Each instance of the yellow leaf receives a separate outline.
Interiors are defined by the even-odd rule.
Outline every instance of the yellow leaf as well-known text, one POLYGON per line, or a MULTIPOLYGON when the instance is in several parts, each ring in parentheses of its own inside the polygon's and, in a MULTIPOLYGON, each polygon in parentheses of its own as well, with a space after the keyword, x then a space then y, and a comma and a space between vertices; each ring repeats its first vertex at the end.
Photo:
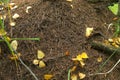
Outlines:
POLYGON ((76 56, 78 57, 76 57, 78 61, 81 61, 82 59, 82 57, 80 53, 79 55, 76 56))
POLYGON ((102 62, 102 57, 98 57, 97 60, 98 62, 102 62))
POLYGON ((35 59, 34 58, 33 63, 34 65, 38 65, 39 64, 39 60, 35 59))
POLYGON ((7 33, 4 29, 0 29, 0 36, 6 35, 7 33))
POLYGON ((77 75, 74 74, 71 76, 71 80, 77 80, 77 75))
POLYGON ((45 74, 44 77, 45 80, 49 80, 54 76, 50 74, 49 74, 45 74))
POLYGON ((88 28, 90 27, 86 28, 86 37, 89 37, 91 34, 93 30, 93 28, 88 28))
POLYGON ((82 52, 81 55, 82 58, 88 58, 88 56, 86 52, 82 52))
POLYGON ((42 61, 39 62, 39 67, 42 68, 46 66, 46 64, 42 61))
POLYGON ((10 22, 10 26, 12 26, 12 27, 16 25, 16 23, 14 22, 10 22))
POLYGON ((76 66, 73 66, 72 69, 69 70, 72 72, 76 70, 76 66))
POLYGON ((80 63, 82 68, 83 66, 84 68, 85 63, 81 60, 80 63))
POLYGON ((16 19, 20 17, 19 14, 15 13, 12 17, 14 19, 16 19))
POLYGON ((72 58, 73 61, 81 61, 82 59, 81 55, 79 53, 79 56, 78 54, 76 58, 72 58))
POLYGON ((79 75, 80 79, 84 79, 86 75, 87 74, 81 73, 79 71, 79 75))
POLYGON ((67 0, 65 1, 71 2, 74 0, 67 0))
POLYGON ((17 50, 18 44, 17 40, 13 40, 11 43, 11 47, 15 50, 17 50))
POLYGON ((45 54, 40 50, 38 50, 37 55, 38 59, 40 59, 44 58, 45 54))

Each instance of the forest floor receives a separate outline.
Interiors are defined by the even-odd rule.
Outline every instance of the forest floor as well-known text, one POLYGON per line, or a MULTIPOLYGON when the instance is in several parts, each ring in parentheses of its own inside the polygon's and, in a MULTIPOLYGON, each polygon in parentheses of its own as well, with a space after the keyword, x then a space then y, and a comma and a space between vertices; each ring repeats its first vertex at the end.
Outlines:
MULTIPOLYGON (((107 4, 103 2, 97 3, 90 3, 85 0, 74 0, 70 2, 63 0, 14 0, 15 3, 19 6, 16 10, 12 11, 12 14, 17 13, 21 16, 19 18, 15 20, 16 24, 16 26, 12 28, 13 32, 11 33, 9 29, 8 21, 6 21, 6 26, 8 26, 7 30, 10 35, 9 34, 10 37, 19 38, 36 38, 36 37, 40 38, 40 41, 32 41, 28 40, 22 41, 18 41, 19 46, 17 51, 21 53, 21 57, 22 59, 31 70, 35 73, 39 80, 44 80, 44 75, 47 74, 52 74, 53 76, 54 77, 50 80, 68 80, 68 72, 75 64, 73 60, 72 62, 72 58, 76 57, 79 53, 86 52, 89 58, 85 60, 85 66, 80 68, 79 64, 74 72, 75 75, 79 72, 86 74, 86 77, 82 80, 120 80, 120 64, 116 66, 116 68, 110 73, 106 75, 98 75, 88 76, 89 74, 93 74, 97 72, 100 68, 100 67, 108 58, 112 53, 108 54, 103 51, 99 51, 92 48, 91 47, 90 43, 93 41, 101 41, 101 42, 108 38, 112 36, 114 31, 112 27, 108 30, 108 25, 113 22, 112 21, 115 16, 110 12, 106 6, 107 6, 107 4), (37 58, 37 51, 40 50, 44 52, 45 56, 44 60, 46 64, 46 67, 42 68, 40 68, 37 66, 33 64, 33 60, 37 58), (86 38, 85 34, 86 32, 86 28, 89 27, 93 27, 95 32, 96 32, 101 34, 105 36, 98 35, 96 36, 91 36, 90 38, 86 38), (26 13, 25 10, 27 6, 31 6, 33 8, 29 9, 29 13, 26 13), (103 61, 99 62, 98 63, 97 59, 101 56, 102 60, 103 61), (66 55, 66 52, 70 54, 66 55)), ((35 80, 33 77, 25 67, 18 61, 18 65, 16 68, 15 62, 8 57, 10 54, 8 50, 6 50, 5 45, 1 43, 0 48, 1 46, 0 61, 0 80, 35 80)), ((118 56, 113 56, 106 64, 102 69, 101 72, 105 72, 111 69, 112 67, 117 61, 120 57, 117 55, 118 56)))

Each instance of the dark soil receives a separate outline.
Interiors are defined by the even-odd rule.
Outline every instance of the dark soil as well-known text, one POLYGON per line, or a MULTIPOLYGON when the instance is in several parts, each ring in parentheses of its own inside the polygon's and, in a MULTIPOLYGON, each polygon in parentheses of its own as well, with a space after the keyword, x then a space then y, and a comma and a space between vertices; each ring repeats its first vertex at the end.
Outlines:
MULTIPOLYGON (((19 43, 18 50, 22 55, 21 57, 22 59, 36 75, 39 79, 40 80, 44 80, 43 76, 45 75, 43 74, 52 74, 55 76, 51 79, 54 80, 67 80, 68 70, 74 66, 75 65, 71 59, 77 55, 78 54, 84 51, 88 53, 89 59, 85 60, 86 65, 82 68, 78 66, 77 71, 78 72, 82 72, 86 74, 95 73, 99 69, 101 64, 106 61, 106 59, 113 53, 107 54, 109 53, 104 53, 104 51, 98 51, 93 49, 90 44, 91 42, 96 40, 98 41, 102 41, 112 36, 113 32, 113 31, 110 27, 109 31, 107 31, 108 27, 108 24, 110 24, 115 16, 108 10, 107 5, 105 2, 95 3, 95 4, 87 2, 88 1, 82 0, 73 0, 73 2, 68 2, 64 0, 32 0, 25 0, 25 2, 23 1, 15 1, 21 6, 16 10, 12 12, 20 14, 20 18, 16 20, 17 25, 12 29, 13 31, 14 32, 10 33, 8 28, 8 33, 12 34, 13 35, 9 37, 26 38, 32 38, 36 37, 40 38, 40 41, 18 41, 19 43), (43 59, 46 63, 48 65, 44 68, 38 68, 37 66, 33 65, 32 61, 36 58, 37 58, 37 50, 42 50, 45 54, 45 58, 43 59), (85 37, 85 31, 86 27, 93 27, 95 32, 100 33, 100 35, 94 36, 94 35, 89 38, 89 39, 85 37), (29 10, 29 14, 25 13, 25 8, 30 5, 33 7, 29 10), (101 63, 97 62, 97 58, 100 56, 104 59, 101 63), (67 50, 70 54, 71 55, 67 56, 64 55, 67 50), (73 9, 71 6, 69 5, 73 5, 73 9)), ((32 76, 29 72, 22 64, 18 62, 19 66, 17 68, 14 61, 10 60, 8 56, 10 55, 6 49, 4 44, 0 45, 2 49, 2 51, 0 55, 0 80, 34 80, 33 76, 32 76)), ((107 75, 87 76, 82 80, 120 80, 120 63, 112 72, 107 75)), ((103 67, 102 72, 105 72, 111 69, 112 67, 120 57, 119 56, 115 56, 111 59, 110 59, 108 63, 103 67)))

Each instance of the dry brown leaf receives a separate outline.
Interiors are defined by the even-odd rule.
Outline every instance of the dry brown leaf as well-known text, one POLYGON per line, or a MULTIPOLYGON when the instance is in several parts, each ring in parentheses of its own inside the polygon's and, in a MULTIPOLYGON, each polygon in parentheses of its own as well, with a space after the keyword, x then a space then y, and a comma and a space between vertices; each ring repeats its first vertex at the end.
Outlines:
POLYGON ((81 73, 79 71, 78 75, 79 74, 80 79, 84 79, 86 75, 87 74, 81 73))
POLYGON ((18 54, 15 54, 9 57, 11 60, 18 60, 18 57, 22 56, 21 55, 21 53, 16 53, 18 54))
POLYGON ((66 51, 65 54, 67 56, 71 55, 70 54, 69 51, 66 51))
POLYGON ((49 74, 45 74, 44 77, 45 80, 49 80, 54 76, 50 74, 49 74))
POLYGON ((39 50, 38 49, 37 55, 38 59, 41 59, 45 57, 45 55, 43 51, 39 50))
POLYGON ((46 66, 46 65, 43 61, 39 61, 39 67, 42 68, 46 66))

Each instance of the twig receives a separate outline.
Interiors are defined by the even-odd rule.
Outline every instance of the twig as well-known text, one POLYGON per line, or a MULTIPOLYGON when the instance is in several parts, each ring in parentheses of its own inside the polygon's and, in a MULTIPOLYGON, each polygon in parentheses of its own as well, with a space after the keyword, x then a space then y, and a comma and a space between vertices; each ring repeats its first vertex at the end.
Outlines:
POLYGON ((116 54, 120 54, 120 47, 118 48, 116 48, 110 45, 107 45, 103 43, 97 41, 93 41, 92 43, 91 41, 91 47, 98 50, 103 51, 110 54, 115 52, 116 54))
MULTIPOLYGON (((32 71, 23 61, 19 56, 18 59, 21 63, 31 74, 35 79, 35 80, 39 80, 38 79, 36 76, 32 71)), ((18 52, 12 48, 14 50, 15 54, 18 54, 18 52)))
POLYGON ((108 74, 114 70, 112 69, 116 69, 115 68, 120 62, 120 58, 116 63, 109 71, 102 73, 89 74, 89 76, 100 75, 104 75, 108 74))
POLYGON ((38 79, 36 76, 28 66, 24 63, 20 57, 18 58, 21 63, 31 74, 35 79, 35 80, 39 80, 38 79))

